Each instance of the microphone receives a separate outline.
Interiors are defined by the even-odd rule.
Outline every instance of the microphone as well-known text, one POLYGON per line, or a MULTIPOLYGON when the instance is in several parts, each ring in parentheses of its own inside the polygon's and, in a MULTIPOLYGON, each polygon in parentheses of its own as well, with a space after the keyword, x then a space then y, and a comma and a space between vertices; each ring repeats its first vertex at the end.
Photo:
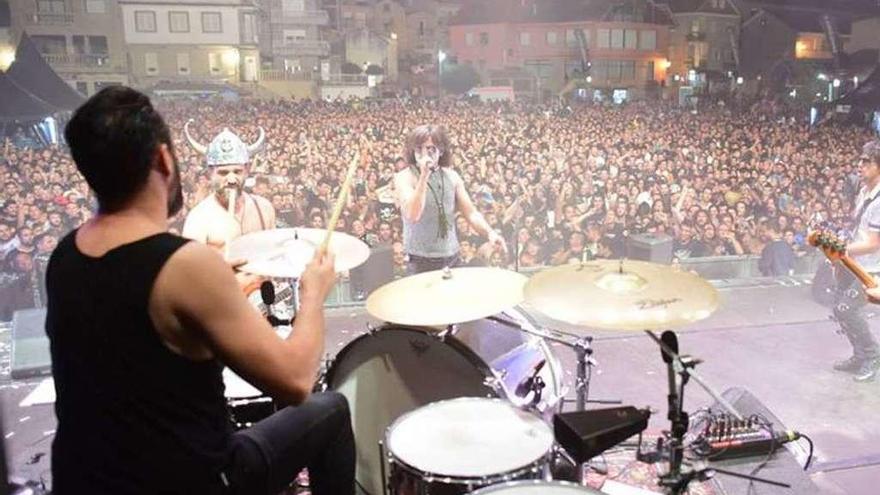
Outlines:
POLYGON ((276 297, 274 286, 271 281, 263 281, 260 286, 260 293, 262 301, 265 305, 269 306, 275 303, 276 297))
MULTIPOLYGON (((529 377, 519 383, 515 390, 515 395, 522 398, 528 398, 528 394, 533 391, 536 395, 536 397, 540 397, 540 391, 544 386, 544 382, 540 379, 539 374, 546 362, 546 360, 542 359, 534 366, 529 377)), ((534 398, 528 402, 534 401, 534 398)))

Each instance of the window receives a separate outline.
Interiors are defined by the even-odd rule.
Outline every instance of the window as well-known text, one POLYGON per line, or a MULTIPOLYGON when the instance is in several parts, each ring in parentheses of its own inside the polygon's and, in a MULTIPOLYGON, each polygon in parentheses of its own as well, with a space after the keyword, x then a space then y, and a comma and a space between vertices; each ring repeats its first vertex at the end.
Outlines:
POLYGON ((654 61, 649 61, 647 62, 646 73, 646 80, 649 81, 653 81, 654 79, 654 75, 655 65, 654 61))
POLYGON ((83 54, 87 53, 85 42, 85 36, 79 35, 73 35, 72 38, 73 50, 75 54, 83 54))
POLYGON ((144 54, 145 58, 145 70, 148 75, 155 75, 159 74, 159 69, 158 54, 154 52, 148 52, 144 54))
POLYGON ((105 55, 109 53, 108 41, 106 36, 87 36, 88 44, 88 52, 92 54, 100 54, 105 55))
POLYGON ((138 32, 156 32, 156 14, 152 11, 134 11, 135 21, 135 30, 138 32))
POLYGON ((305 8, 305 4, 304 0, 282 0, 282 9, 287 12, 302 12, 305 8))
POLYGON ((621 29, 612 29, 611 32, 611 49, 622 49, 624 46, 624 31, 621 29))
POLYGON ((480 35, 480 45, 485 46, 489 45, 489 34, 485 32, 481 32, 480 35))
POLYGON ((642 50, 656 50, 656 31, 640 31, 639 48, 642 50))
POLYGON ((34 35, 30 37, 36 46, 39 53, 46 55, 67 55, 67 41, 64 35, 34 35))
POLYGON ((84 0, 84 9, 86 13, 95 14, 102 14, 106 13, 106 0, 84 0))
POLYGON ((241 35, 242 43, 249 44, 254 44, 258 42, 256 13, 243 13, 241 20, 242 24, 241 31, 241 35))
POLYGON ((74 84, 76 84, 76 90, 81 94, 84 96, 88 96, 88 82, 78 81, 74 84))
POLYGON ((182 75, 186 75, 190 74, 190 60, 189 53, 177 53, 177 66, 178 74, 182 75))
POLYGON ((607 29, 597 29, 597 43, 599 48, 610 48, 610 31, 607 29))
POLYGON ((566 45, 571 47, 576 46, 577 46, 577 36, 574 29, 567 29, 566 32, 566 45))
POLYGON ((478 62, 478 66, 480 70, 481 71, 485 71, 486 67, 487 64, 485 59, 480 59, 478 62))
POLYGON ((475 42, 474 35, 473 33, 469 32, 465 34, 465 42, 467 46, 473 46, 475 42))
POLYGON ((201 15, 202 32, 207 33, 222 33, 222 18, 220 12, 202 12, 201 15))
POLYGON ((554 31, 548 31, 546 34, 546 43, 549 45, 556 45, 558 41, 557 37, 557 33, 554 31))
POLYGON ((419 21, 419 36, 424 36, 425 34, 425 25, 424 21, 419 21))
POLYGON ((283 33, 284 33, 284 37, 285 43, 290 43, 298 41, 306 40, 306 30, 302 29, 285 29, 283 33))
POLYGON ((529 46, 530 44, 530 33, 528 32, 521 32, 519 37, 521 46, 529 46))
POLYGON ((173 33, 185 33, 190 31, 189 26, 189 19, 188 12, 175 11, 171 11, 168 13, 169 19, 169 31, 173 33))
POLYGON ((210 52, 208 55, 208 59, 209 71, 211 75, 216 75, 221 73, 220 53, 216 52, 210 52))
POLYGON ((64 0, 38 0, 37 2, 38 12, 45 14, 62 14, 66 13, 66 8, 64 0))
POLYGON ((627 49, 634 50, 638 48, 638 31, 635 30, 627 29, 624 34, 624 47, 627 49))

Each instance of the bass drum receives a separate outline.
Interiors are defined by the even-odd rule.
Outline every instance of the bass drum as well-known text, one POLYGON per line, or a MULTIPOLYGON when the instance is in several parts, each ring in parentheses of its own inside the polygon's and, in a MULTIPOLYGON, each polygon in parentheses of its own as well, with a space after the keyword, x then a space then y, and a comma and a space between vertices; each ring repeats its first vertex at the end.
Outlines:
MULTIPOLYGON (((326 373, 325 386, 346 396, 350 406, 357 451, 357 483, 370 495, 382 494, 386 468, 380 444, 388 427, 402 415, 433 402, 461 397, 495 397, 507 399, 516 404, 526 402, 516 392, 517 387, 526 382, 539 369, 538 374, 545 386, 535 407, 540 412, 551 414, 564 395, 560 362, 542 339, 491 319, 484 319, 458 325, 454 335, 445 335, 434 328, 423 328, 389 325, 358 337, 341 350, 326 373)), ((532 321, 517 309, 504 311, 498 318, 511 322, 524 329, 535 330, 532 321)))

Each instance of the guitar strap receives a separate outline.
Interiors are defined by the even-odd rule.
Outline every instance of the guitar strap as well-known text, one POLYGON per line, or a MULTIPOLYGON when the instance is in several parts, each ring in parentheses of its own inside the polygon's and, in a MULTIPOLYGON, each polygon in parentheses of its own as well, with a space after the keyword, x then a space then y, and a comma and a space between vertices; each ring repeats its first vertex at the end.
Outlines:
POLYGON ((860 226, 862 217, 870 205, 872 203, 876 200, 880 193, 878 193, 873 196, 866 198, 863 202, 854 218, 854 228, 852 234, 855 239, 859 231, 860 226))

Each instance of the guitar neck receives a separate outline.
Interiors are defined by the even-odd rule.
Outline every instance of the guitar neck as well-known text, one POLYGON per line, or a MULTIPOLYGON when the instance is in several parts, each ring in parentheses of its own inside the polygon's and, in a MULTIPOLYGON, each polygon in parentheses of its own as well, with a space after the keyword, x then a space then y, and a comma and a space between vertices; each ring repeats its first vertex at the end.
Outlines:
POLYGON ((848 255, 845 255, 840 258, 841 263, 861 282, 864 287, 869 288, 875 288, 878 286, 873 277, 848 255))

